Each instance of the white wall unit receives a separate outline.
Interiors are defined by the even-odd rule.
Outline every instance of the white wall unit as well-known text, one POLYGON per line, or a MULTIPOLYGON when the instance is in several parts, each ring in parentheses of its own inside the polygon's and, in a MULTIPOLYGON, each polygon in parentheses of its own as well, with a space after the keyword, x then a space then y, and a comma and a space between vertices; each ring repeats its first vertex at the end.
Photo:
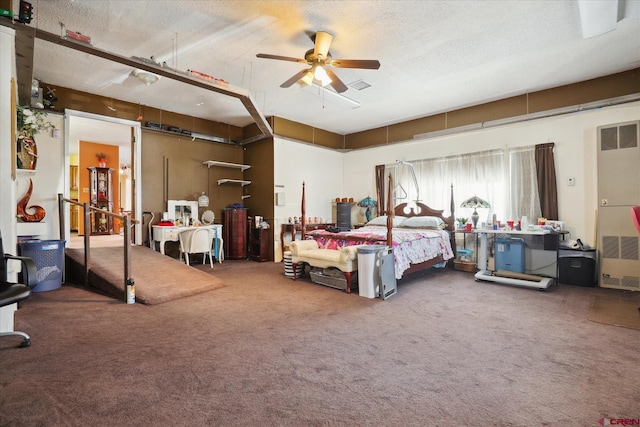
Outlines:
POLYGON ((599 283, 601 287, 640 291, 640 237, 633 223, 631 215, 631 206, 640 205, 640 127, 640 121, 635 121, 598 127, 598 245, 600 249, 600 264, 599 283))

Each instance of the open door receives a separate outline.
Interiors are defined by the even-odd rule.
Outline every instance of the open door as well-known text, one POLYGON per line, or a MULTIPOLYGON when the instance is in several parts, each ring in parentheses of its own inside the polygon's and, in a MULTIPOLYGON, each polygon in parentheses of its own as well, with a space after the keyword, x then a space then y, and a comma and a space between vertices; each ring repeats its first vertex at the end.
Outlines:
MULTIPOLYGON (((134 224, 136 219, 140 222, 141 202, 136 186, 140 185, 140 150, 141 124, 137 122, 71 110, 67 110, 65 116, 65 156, 66 180, 64 197, 82 202, 89 197, 91 189, 88 180, 89 172, 86 165, 80 165, 81 158, 95 160, 96 153, 80 155, 80 141, 86 141, 95 144, 100 144, 114 154, 107 167, 113 168, 114 180, 114 206, 112 212, 129 214, 134 224), (72 172, 76 173, 75 178, 72 172)), ((79 236, 84 233, 82 207, 76 212, 68 206, 65 215, 65 238, 68 242, 71 236, 70 230, 77 229, 79 236), (70 221, 76 221, 73 225, 70 221)), ((141 244, 142 240, 141 225, 132 227, 133 244, 141 244)), ((119 232, 122 224, 115 224, 113 232, 119 232)))

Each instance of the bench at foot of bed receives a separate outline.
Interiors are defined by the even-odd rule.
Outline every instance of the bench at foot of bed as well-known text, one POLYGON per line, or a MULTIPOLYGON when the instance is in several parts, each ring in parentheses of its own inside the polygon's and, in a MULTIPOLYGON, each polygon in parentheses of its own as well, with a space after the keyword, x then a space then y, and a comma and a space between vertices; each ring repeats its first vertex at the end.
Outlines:
POLYGON ((337 250, 329 249, 320 249, 316 240, 303 240, 291 242, 290 246, 294 279, 297 280, 297 264, 306 263, 313 267, 322 268, 326 268, 333 267, 338 269, 344 274, 347 285, 345 289, 347 293, 351 293, 350 286, 353 272, 358 270, 357 250, 360 245, 348 246, 337 250))

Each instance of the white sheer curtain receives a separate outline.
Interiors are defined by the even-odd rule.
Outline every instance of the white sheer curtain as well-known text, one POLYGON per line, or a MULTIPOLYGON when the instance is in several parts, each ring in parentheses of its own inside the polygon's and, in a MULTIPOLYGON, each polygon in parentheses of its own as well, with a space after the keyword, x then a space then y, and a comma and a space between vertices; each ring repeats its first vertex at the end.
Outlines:
POLYGON ((541 208, 536 175, 535 152, 535 146, 526 146, 528 147, 513 148, 509 150, 510 182, 510 204, 508 214, 510 218, 518 219, 526 215, 531 223, 541 216, 541 208))
MULTIPOLYGON (((456 217, 470 217, 473 210, 459 207, 462 202, 468 198, 475 195, 489 202, 492 208, 478 210, 480 217, 479 223, 489 221, 494 212, 500 220, 506 218, 508 208, 507 203, 508 186, 507 169, 505 165, 505 150, 492 150, 481 152, 440 158, 410 161, 414 168, 419 189, 419 197, 421 202, 433 208, 444 209, 445 215, 449 215, 451 185, 453 185, 456 217)), ((394 193, 395 200, 394 205, 402 202, 399 198, 403 192, 407 193, 407 202, 413 202, 417 198, 418 192, 414 183, 410 166, 396 163, 385 167, 391 174, 396 187, 394 193)))

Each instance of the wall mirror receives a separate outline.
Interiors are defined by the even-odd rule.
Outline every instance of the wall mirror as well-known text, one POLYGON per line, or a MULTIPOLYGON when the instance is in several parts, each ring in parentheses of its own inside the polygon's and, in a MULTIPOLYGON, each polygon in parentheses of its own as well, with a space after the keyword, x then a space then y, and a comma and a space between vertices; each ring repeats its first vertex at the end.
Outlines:
POLYGON ((171 220, 175 220, 180 219, 183 225, 187 225, 190 223, 189 219, 198 219, 198 201, 176 200, 168 200, 168 218, 171 220))

